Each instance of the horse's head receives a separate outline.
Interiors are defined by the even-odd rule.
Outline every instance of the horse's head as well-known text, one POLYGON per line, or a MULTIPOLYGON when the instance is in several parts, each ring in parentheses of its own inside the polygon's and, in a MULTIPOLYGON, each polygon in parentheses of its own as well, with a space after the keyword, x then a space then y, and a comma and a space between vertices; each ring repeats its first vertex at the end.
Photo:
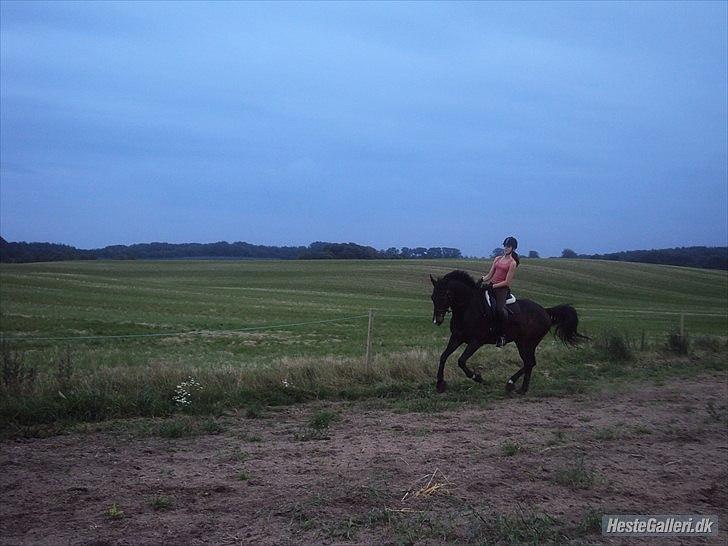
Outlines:
POLYGON ((450 309, 451 305, 450 301, 451 295, 450 291, 447 286, 447 282, 442 279, 436 279, 430 274, 430 279, 433 285, 433 290, 431 298, 434 306, 433 319, 433 323, 439 326, 443 323, 446 314, 450 309))

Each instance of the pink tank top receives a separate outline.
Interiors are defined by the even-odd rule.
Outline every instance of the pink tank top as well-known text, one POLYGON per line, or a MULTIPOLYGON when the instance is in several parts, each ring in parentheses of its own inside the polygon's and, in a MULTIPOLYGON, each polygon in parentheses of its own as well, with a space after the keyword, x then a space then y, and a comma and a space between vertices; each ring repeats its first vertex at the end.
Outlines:
POLYGON ((494 284, 499 283, 506 280, 507 274, 510 267, 510 263, 503 263, 503 259, 499 258, 496 262, 493 276, 490 281, 494 284))

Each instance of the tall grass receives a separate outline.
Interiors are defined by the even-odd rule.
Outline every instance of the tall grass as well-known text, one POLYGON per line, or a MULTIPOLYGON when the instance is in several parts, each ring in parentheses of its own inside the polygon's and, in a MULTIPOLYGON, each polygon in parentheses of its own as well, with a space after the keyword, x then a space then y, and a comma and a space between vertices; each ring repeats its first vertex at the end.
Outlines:
MULTIPOLYGON (((159 362, 147 367, 121 366, 59 376, 50 369, 37 375, 31 385, 3 384, 0 388, 0 424, 6 434, 18 433, 25 427, 57 423, 89 422, 130 417, 156 417, 174 415, 217 415, 230 408, 254 408, 253 417, 265 406, 285 405, 319 399, 342 400, 380 399, 391 400, 395 407, 408 411, 438 411, 466 403, 486 403, 504 396, 503 388, 508 376, 522 365, 514 346, 497 352, 491 347, 483 347, 469 362, 483 374, 484 384, 478 385, 465 378, 452 357, 446 368, 447 394, 438 396, 433 390, 439 352, 418 350, 377 356, 369 370, 365 368, 361 359, 329 357, 322 358, 288 357, 270 365, 246 368, 227 366, 185 367, 159 362), (191 390, 189 404, 176 403, 179 384, 188 383, 191 377, 201 386, 200 390, 191 390)), ((654 351, 636 353, 631 361, 610 358, 599 346, 570 349, 553 344, 547 344, 537 352, 538 364, 533 373, 530 396, 551 396, 582 392, 602 382, 691 374, 708 370, 726 370, 726 350, 697 352, 688 359, 654 351)))

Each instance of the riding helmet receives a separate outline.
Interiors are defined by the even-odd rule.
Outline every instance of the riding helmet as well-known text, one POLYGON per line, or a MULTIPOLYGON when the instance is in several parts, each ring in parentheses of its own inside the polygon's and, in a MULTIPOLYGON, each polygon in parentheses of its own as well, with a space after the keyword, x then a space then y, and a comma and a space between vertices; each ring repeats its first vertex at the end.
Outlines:
POLYGON ((513 251, 517 249, 518 243, 515 237, 509 236, 504 240, 503 245, 504 247, 508 246, 512 247, 513 251))

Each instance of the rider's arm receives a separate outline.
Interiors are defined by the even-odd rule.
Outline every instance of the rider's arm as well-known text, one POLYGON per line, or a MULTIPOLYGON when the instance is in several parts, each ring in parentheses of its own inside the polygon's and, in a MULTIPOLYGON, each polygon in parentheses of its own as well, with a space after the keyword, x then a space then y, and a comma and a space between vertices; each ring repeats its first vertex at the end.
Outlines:
POLYGON ((515 274, 516 264, 514 260, 510 265, 506 278, 504 281, 494 284, 492 288, 497 288, 505 286, 510 286, 515 274))
POLYGON ((497 257, 493 262, 489 272, 486 275, 482 277, 482 281, 484 282, 488 282, 492 277, 494 273, 495 269, 495 265, 501 257, 497 257))

